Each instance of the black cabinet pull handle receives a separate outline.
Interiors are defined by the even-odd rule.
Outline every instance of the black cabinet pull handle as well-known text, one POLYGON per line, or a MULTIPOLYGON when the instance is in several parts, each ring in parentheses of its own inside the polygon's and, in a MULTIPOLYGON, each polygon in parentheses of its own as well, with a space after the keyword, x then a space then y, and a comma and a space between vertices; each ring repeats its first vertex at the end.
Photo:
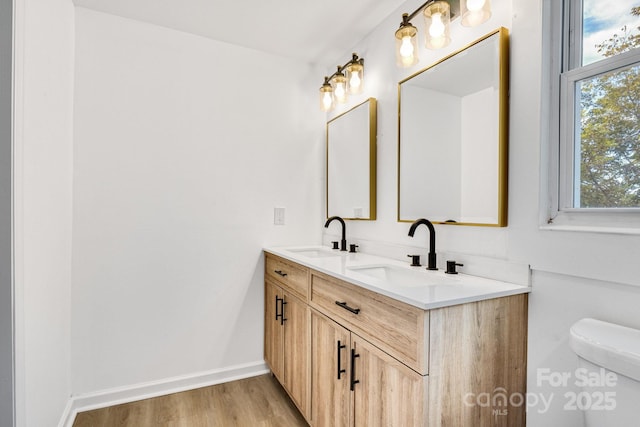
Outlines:
POLYGON ((353 308, 347 305, 347 302, 343 302, 335 301, 336 305, 337 305, 357 315, 358 313, 359 315, 360 309, 358 308, 353 308))
POLYGON ((346 345, 341 344, 341 340, 338 340, 337 345, 337 379, 340 380, 341 378, 341 374, 346 373, 346 370, 341 368, 341 350, 347 347, 346 346, 346 345))
POLYGON ((285 321, 289 320, 284 317, 284 305, 288 304, 286 303, 288 302, 284 301, 284 297, 280 299, 281 303, 281 309, 280 320, 280 324, 283 325, 285 321))
POLYGON ((354 392, 355 386, 355 385, 359 383, 359 380, 355 379, 355 359, 359 357, 360 357, 360 355, 356 353, 355 349, 351 349, 351 371, 350 386, 350 390, 354 392))
POLYGON ((274 272, 282 277, 286 277, 287 275, 287 273, 282 272, 284 271, 278 270, 274 270, 274 272))
POLYGON ((275 300, 275 319, 276 321, 280 318, 282 317, 282 313, 279 313, 278 306, 280 301, 282 301, 283 300, 276 295, 275 300))

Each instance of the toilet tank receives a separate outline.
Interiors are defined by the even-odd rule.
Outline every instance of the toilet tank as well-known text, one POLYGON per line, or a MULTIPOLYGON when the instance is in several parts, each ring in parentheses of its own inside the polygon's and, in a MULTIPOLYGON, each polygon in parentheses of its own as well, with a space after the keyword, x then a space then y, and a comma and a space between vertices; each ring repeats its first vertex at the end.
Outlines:
POLYGON ((578 356, 578 368, 575 373, 583 378, 594 378, 592 382, 584 381, 582 389, 575 397, 575 406, 584 412, 586 427, 619 426, 639 426, 640 414, 640 330, 589 318, 585 318, 575 323, 570 329, 570 346, 578 356))

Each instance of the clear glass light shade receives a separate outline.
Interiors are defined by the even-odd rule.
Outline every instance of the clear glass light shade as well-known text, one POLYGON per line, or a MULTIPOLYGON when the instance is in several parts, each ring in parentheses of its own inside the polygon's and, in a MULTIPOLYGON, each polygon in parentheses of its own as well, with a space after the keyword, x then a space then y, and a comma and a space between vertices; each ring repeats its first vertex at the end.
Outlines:
POLYGON ((320 89, 320 107, 322 111, 329 111, 333 109, 334 103, 333 89, 329 83, 325 79, 325 82, 320 89))
POLYGON ((347 99, 347 79, 343 73, 339 72, 332 78, 331 83, 333 89, 335 101, 339 103, 346 103, 347 99))
POLYGON ((425 46, 429 49, 438 49, 446 47, 451 42, 450 33, 450 7, 448 2, 444 1, 436 1, 425 7, 423 14, 425 22, 425 46))
POLYGON ((363 92, 364 76, 364 66, 360 62, 356 62, 346 67, 346 75, 348 91, 351 94, 359 94, 363 92))
POLYGON ((491 9, 490 0, 461 0, 460 4, 461 8, 461 25, 468 27, 474 27, 487 21, 491 16, 491 9))
POLYGON ((417 36, 417 29, 410 24, 401 26, 395 33, 396 43, 396 62, 399 67, 407 68, 417 63, 419 59, 418 55, 417 36))

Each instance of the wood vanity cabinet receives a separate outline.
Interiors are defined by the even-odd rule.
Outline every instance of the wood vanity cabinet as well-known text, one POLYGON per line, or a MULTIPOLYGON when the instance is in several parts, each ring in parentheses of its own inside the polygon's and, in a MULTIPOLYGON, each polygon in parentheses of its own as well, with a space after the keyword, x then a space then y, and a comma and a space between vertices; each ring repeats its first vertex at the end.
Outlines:
POLYGON ((310 424, 316 427, 384 426, 519 427, 525 425, 525 405, 510 405, 494 396, 524 396, 526 389, 527 293, 424 310, 269 254, 267 254, 265 277, 265 359, 310 424), (294 275, 280 276, 286 266, 302 269, 294 275), (296 282, 291 287, 278 277, 296 282), (284 310, 285 322, 279 316, 284 310), (492 403, 487 405, 487 395, 492 403))
POLYGON ((409 368, 357 335, 312 309, 312 361, 311 424, 317 427, 378 426, 416 426, 423 425, 426 407, 425 390, 426 381, 424 377, 409 368))
MULTIPOLYGON (((271 279, 270 274, 265 274, 265 331, 264 356, 272 372, 284 387, 302 414, 307 417, 309 411, 310 373, 310 309, 305 300, 299 298, 299 292, 295 290, 300 281, 295 279, 293 287, 286 281, 276 281, 271 279)), ((297 266, 290 266, 279 260, 276 269, 281 272, 283 279, 289 277, 291 271, 299 271, 297 266)), ((306 274, 302 274, 303 286, 307 281, 306 274)), ((268 261, 267 266, 273 269, 274 263, 268 261)))
POLYGON ((312 357, 313 367, 311 377, 312 390, 311 395, 311 419, 315 426, 337 427, 349 425, 351 399, 349 370, 347 369, 350 362, 351 336, 350 331, 313 310, 311 315, 312 357))
POLYGON ((283 322, 279 317, 281 300, 284 296, 283 290, 268 279, 265 283, 265 342, 264 353, 265 359, 274 375, 278 378, 282 384, 284 381, 284 347, 283 343, 284 331, 283 322))

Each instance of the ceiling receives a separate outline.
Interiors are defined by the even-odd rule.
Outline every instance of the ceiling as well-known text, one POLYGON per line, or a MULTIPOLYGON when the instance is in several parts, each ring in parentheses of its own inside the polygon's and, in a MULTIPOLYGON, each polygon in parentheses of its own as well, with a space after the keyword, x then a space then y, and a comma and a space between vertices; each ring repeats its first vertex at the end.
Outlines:
MULTIPOLYGON (((75 5, 154 24, 273 54, 314 63, 325 60, 334 60, 361 40, 389 15, 397 9, 405 0, 196 0, 74 0, 75 5)), ((402 20, 399 13, 398 23, 402 20)))

